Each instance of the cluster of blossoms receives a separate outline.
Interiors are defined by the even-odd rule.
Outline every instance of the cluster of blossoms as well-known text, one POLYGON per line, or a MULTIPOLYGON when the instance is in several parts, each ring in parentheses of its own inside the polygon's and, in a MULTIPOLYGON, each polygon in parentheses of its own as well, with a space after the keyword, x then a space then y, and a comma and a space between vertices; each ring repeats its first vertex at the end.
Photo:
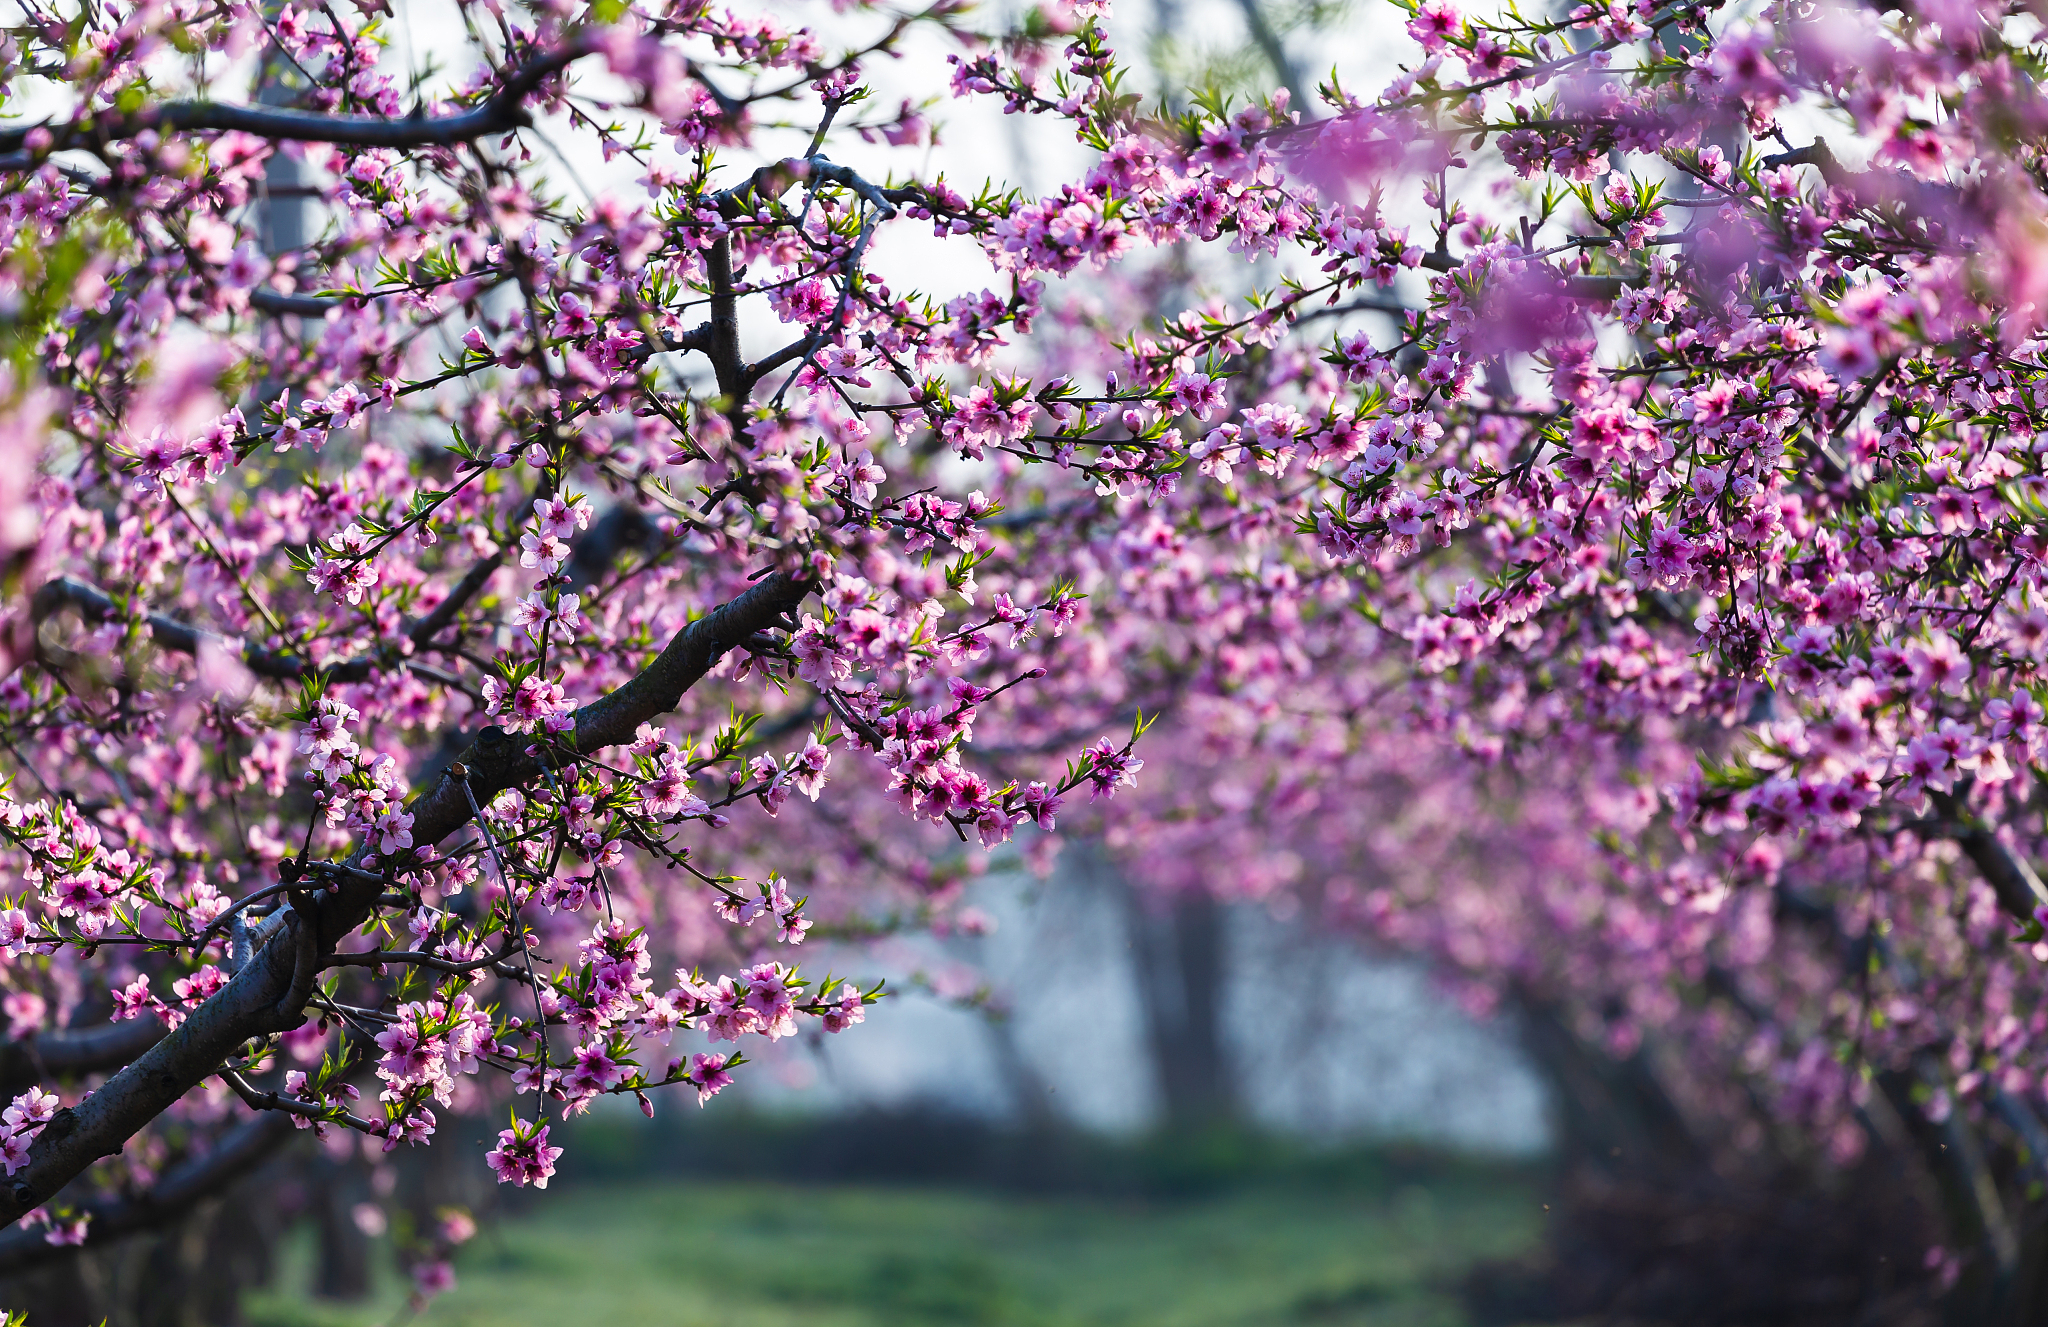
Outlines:
POLYGON ((30 1144, 55 1113, 60 1103, 54 1094, 32 1088, 15 1098, 0 1116, 0 1121, 7 1129, 6 1137, 0 1139, 0 1164, 10 1176, 27 1165, 30 1144))
POLYGON ((592 509, 587 499, 561 500, 543 497, 534 501, 532 517, 521 534, 521 566, 538 569, 539 579, 534 588, 512 606, 511 624, 526 635, 536 653, 533 664, 515 668, 510 678, 486 677, 481 686, 484 713, 501 717, 513 731, 567 732, 574 729, 576 707, 559 682, 546 676, 542 666, 550 646, 569 648, 584 625, 579 595, 564 592, 570 576, 565 569, 571 551, 567 539, 589 525, 592 509))
MULTIPOLYGON (((406 1002, 398 1007, 390 1024, 374 1040, 382 1053, 376 1065, 377 1077, 386 1084, 381 1096, 386 1103, 399 1103, 420 1092, 445 1106, 451 1103, 456 1074, 475 1073, 479 1058, 496 1052, 491 1019, 466 992, 449 1001, 406 1002)), ((411 1130, 420 1137, 432 1135, 433 1115, 421 1109, 411 1130)), ((400 1136, 394 1130, 392 1142, 400 1136)))
POLYGON ((563 1149, 548 1143, 549 1126, 528 1127, 516 1119, 513 1127, 500 1132, 496 1146, 486 1154, 486 1160, 500 1182, 545 1189, 563 1149))
POLYGON ((359 712, 344 702, 324 697, 318 700, 299 733, 297 752, 305 758, 306 779, 316 787, 315 798, 323 805, 325 823, 362 835, 371 849, 363 864, 374 867, 377 855, 398 855, 414 846, 411 833, 413 815, 405 809, 404 777, 397 761, 390 755, 364 751, 348 729, 363 718, 359 712))

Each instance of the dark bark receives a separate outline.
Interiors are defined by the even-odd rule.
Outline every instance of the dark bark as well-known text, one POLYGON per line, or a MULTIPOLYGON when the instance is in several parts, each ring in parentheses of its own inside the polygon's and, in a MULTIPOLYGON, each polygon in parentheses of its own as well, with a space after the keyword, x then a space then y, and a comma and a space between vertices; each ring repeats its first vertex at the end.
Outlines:
POLYGON ((288 295, 266 288, 258 288, 250 293, 250 306, 260 311, 273 314, 323 317, 331 310, 341 306, 345 300, 332 297, 297 295, 288 295))
POLYGON ((2036 909, 2048 904, 2048 891, 2030 863, 2001 842, 1987 828, 1973 827, 1956 833, 1956 841, 1994 891, 2002 907, 2011 915, 2023 921, 2032 920, 2036 909))
POLYGON ((735 277, 729 237, 721 237, 714 242, 707 256, 708 274, 712 285, 709 347, 707 351, 720 392, 735 406, 746 398, 748 385, 745 363, 740 347, 735 277))
POLYGON ((0 1039, 0 1094, 11 1097, 45 1080, 103 1071, 121 1066, 154 1044, 162 1035, 161 1027, 152 1017, 110 1024, 81 1031, 52 1032, 21 1039, 0 1039))

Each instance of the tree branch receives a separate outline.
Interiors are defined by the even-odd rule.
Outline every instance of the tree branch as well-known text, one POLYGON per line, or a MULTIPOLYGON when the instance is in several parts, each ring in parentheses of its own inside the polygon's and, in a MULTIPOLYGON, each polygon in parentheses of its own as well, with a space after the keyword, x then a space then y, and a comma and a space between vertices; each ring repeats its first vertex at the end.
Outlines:
MULTIPOLYGON (((293 654, 268 651, 243 643, 237 651, 235 640, 154 611, 144 616, 154 641, 173 652, 195 655, 209 644, 236 655, 253 674, 277 680, 296 680, 324 670, 337 681, 361 681, 368 677, 372 661, 365 659, 347 660, 322 670, 293 654)), ((119 616, 117 606, 105 590, 66 576, 39 586, 31 600, 31 618, 38 624, 66 606, 75 608, 88 622, 101 623, 119 616)))
MULTIPOLYGON (((395 148, 450 146, 529 125, 531 121, 522 103, 547 79, 590 50, 584 41, 572 38, 562 49, 537 57, 513 72, 498 91, 472 110, 449 116, 391 119, 367 116, 333 115, 192 101, 173 102, 127 115, 87 116, 67 124, 37 126, 52 135, 48 152, 133 138, 147 129, 167 134, 182 131, 242 131, 271 141, 298 141, 395 148)), ((32 128, 0 132, 0 153, 12 153, 25 147, 32 128)))
POLYGON ((809 355, 823 342, 820 334, 813 332, 787 344, 746 368, 745 377, 748 382, 757 383, 779 366, 809 355))
MULTIPOLYGON (((116 607, 110 596, 96 586, 68 577, 62 577, 40 586, 31 598, 31 616, 38 624, 66 606, 75 607, 89 622, 103 622, 116 615, 116 607)), ((226 645, 226 639, 161 613, 149 613, 144 619, 151 629, 153 638, 168 648, 182 653, 195 654, 207 640, 226 645)))
POLYGON ((344 303, 341 298, 284 294, 268 288, 258 288, 250 292, 250 306, 260 311, 276 315, 297 315, 311 317, 324 317, 326 313, 344 303))
POLYGON ((409 630, 408 637, 416 648, 432 643, 475 596, 502 565, 506 556, 506 548, 502 547, 472 567, 437 607, 421 619, 409 630))
POLYGON ((139 1018, 83 1031, 48 1033, 29 1038, 0 1040, 0 1093, 11 1096, 48 1078, 85 1074, 115 1068, 147 1049, 164 1034, 161 1026, 154 1018, 139 1018))
MULTIPOLYGON (((269 679, 291 681, 323 673, 335 682, 361 682, 383 661, 371 654, 319 666, 290 653, 262 650, 244 643, 235 651, 236 641, 162 613, 151 612, 144 617, 157 643, 178 653, 196 654, 209 643, 236 654, 252 673, 269 679)), ((62 576, 39 587, 31 601, 31 617, 37 624, 69 605, 90 622, 100 623, 117 616, 117 606, 108 594, 93 584, 62 576)), ((406 635, 415 648, 428 646, 481 589, 506 558, 504 548, 474 565, 435 609, 410 627, 406 635)))
MULTIPOLYGON (((727 603, 681 629, 657 658, 620 689, 580 709, 576 716, 576 749, 585 753, 631 740, 639 725, 673 709, 683 695, 731 650, 740 647, 754 632, 781 625, 812 588, 808 581, 777 571, 727 603)), ((540 777, 541 761, 525 752, 526 744, 494 727, 485 729, 456 760, 468 770, 468 795, 461 781, 449 775, 414 800, 412 833, 416 846, 435 843, 470 821, 470 795, 481 805, 500 792, 540 777)), ((357 918, 332 937, 337 940, 361 921, 357 918)))
MULTIPOLYGON (((2048 888, 2030 863, 1997 838, 1989 829, 1980 825, 1955 828, 1952 837, 1993 890, 2005 911, 2022 922, 2034 920, 2036 909, 2048 904, 2048 888)), ((1950 794, 1935 794, 1935 807, 1944 818, 1953 821, 1957 819, 1958 800, 1950 794)))
POLYGON ((1806 165, 1815 166, 1829 186, 1844 187, 1853 180, 1854 174, 1843 167, 1823 138, 1817 136, 1813 143, 1805 147, 1765 157, 1760 164, 1767 169, 1806 165))
POLYGON ((500 953, 473 960, 455 961, 422 951, 392 951, 378 950, 330 954, 323 961, 323 967, 378 967, 388 965, 411 965, 451 974, 466 974, 488 967, 498 975, 521 980, 526 976, 524 970, 507 961, 517 950, 509 947, 500 953))
POLYGON ((386 1135, 382 1126, 338 1108, 318 1105, 285 1097, 275 1091, 256 1088, 239 1072, 224 1069, 220 1076, 250 1109, 261 1112, 274 1112, 318 1122, 339 1124, 357 1131, 382 1137, 386 1135))
MULTIPOLYGON (((166 1174, 150 1192, 86 1207, 92 1218, 86 1229, 85 1248, 102 1247, 126 1236, 167 1224, 200 1202, 220 1192, 266 1160, 295 1131, 287 1115, 268 1114, 238 1126, 203 1156, 188 1158, 166 1174)), ((51 1245, 40 1228, 10 1230, 0 1236, 0 1273, 18 1272, 76 1254, 77 1246, 51 1245)))
POLYGON ((745 397, 748 385, 745 363, 739 344, 737 301, 730 238, 722 235, 709 250, 707 267, 711 285, 711 312, 709 344, 706 348, 721 393, 731 402, 739 402, 745 397))
POLYGON ((305 918, 291 913, 278 935, 214 996, 77 1106, 60 1109, 37 1135, 26 1167, 9 1180, 0 1181, 0 1221, 14 1221, 49 1199, 91 1164, 122 1149, 125 1141, 211 1075, 250 1038, 285 1031, 304 1021, 301 1012, 278 1004, 293 988, 300 936, 305 930, 305 918))

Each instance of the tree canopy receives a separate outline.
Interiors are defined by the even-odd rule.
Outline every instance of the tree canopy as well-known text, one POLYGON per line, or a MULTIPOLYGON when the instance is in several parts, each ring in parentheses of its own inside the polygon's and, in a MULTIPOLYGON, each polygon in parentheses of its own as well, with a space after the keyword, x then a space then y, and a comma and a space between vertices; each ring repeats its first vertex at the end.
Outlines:
MULTIPOLYGON (((2026 5, 1608 4, 1544 16, 1415 5, 1392 83, 1253 98, 1137 88, 1103 0, 1041 5, 1008 32, 955 5, 450 4, 466 43, 445 78, 395 61, 385 4, 21 3, 1 48, 9 125, 0 131, 0 527, 7 605, 0 711, 8 1107, 0 1154, 1 1262, 110 1234, 217 1186, 294 1126, 423 1146, 448 1109, 513 1109, 487 1162, 505 1183, 545 1185, 559 1154, 548 1124, 603 1094, 718 1093, 749 1042, 860 1023, 876 988, 795 966, 805 952, 947 917, 973 854, 1089 817, 1142 881, 1263 897, 1299 889, 1332 919, 1443 960, 1476 996, 1536 1000, 1624 1055, 1650 1030, 1685 1041, 1703 1094, 1742 1097, 1840 1159, 1902 1112, 1968 1122, 2034 1169, 2045 1163, 2041 756, 2048 276, 2043 23, 2026 5), (940 108, 874 94, 877 68, 897 82, 1061 127, 1087 164, 1039 195, 924 169, 940 108), (632 166, 641 191, 581 197, 550 180, 558 137, 632 166), (937 251, 985 275, 971 294, 921 294, 937 251)), ((1996 1190, 1979 1187, 1988 1260, 2011 1271, 1996 1190)))

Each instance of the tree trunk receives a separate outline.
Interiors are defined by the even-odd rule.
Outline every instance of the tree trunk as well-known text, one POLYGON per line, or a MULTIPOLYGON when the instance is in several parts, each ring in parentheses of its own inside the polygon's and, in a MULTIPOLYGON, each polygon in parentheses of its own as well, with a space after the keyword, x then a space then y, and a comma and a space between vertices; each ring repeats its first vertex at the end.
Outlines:
POLYGON ((1205 892, 1178 893, 1163 906, 1142 897, 1105 861, 1100 869, 1112 875, 1125 900, 1134 970, 1144 1013, 1147 1041, 1166 1128, 1176 1132, 1199 1132, 1230 1124, 1238 1118, 1222 1031, 1222 1003, 1227 979, 1226 908, 1205 892))

